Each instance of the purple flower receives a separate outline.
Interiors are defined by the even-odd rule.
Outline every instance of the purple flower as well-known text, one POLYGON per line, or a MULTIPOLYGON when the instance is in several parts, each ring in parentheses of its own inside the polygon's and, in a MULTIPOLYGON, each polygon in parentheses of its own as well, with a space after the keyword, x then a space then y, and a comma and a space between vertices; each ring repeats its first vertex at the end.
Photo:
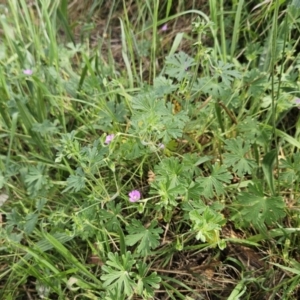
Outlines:
POLYGON ((139 200, 140 200, 141 196, 141 194, 138 190, 134 190, 130 192, 129 195, 129 201, 131 202, 135 202, 139 200))
POLYGON ((296 98, 295 101, 295 102, 299 109, 300 109, 300 98, 296 98))
POLYGON ((159 149, 164 149, 165 147, 166 146, 162 143, 159 143, 158 146, 159 149))
POLYGON ((24 71, 23 69, 23 74, 28 75, 29 76, 33 74, 33 71, 30 69, 25 69, 24 71))
POLYGON ((161 31, 167 31, 168 27, 168 25, 166 24, 164 24, 161 29, 161 31))
POLYGON ((113 134, 109 134, 111 135, 107 135, 104 143, 108 145, 108 143, 109 145, 114 138, 116 136, 113 134))

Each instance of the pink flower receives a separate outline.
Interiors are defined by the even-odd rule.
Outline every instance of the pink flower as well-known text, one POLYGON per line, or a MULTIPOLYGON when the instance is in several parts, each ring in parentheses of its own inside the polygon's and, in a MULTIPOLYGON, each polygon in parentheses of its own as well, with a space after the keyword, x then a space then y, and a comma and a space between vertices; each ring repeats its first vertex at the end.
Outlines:
POLYGON ((165 147, 166 146, 162 143, 159 143, 158 146, 159 149, 164 149, 165 147))
POLYGON ((25 69, 24 71, 23 69, 23 74, 28 75, 29 76, 33 74, 33 71, 30 69, 25 69))
POLYGON ((168 27, 168 25, 166 24, 164 24, 161 29, 161 31, 167 31, 168 27))
POLYGON ((109 134, 111 135, 107 135, 104 143, 108 145, 108 143, 109 145, 114 138, 116 136, 113 134, 109 134))
POLYGON ((295 101, 296 104, 299 109, 300 109, 300 98, 296 98, 295 101))
POLYGON ((138 190, 134 190, 130 192, 129 195, 129 201, 132 202, 138 202, 136 201, 140 200, 141 196, 141 194, 138 190))

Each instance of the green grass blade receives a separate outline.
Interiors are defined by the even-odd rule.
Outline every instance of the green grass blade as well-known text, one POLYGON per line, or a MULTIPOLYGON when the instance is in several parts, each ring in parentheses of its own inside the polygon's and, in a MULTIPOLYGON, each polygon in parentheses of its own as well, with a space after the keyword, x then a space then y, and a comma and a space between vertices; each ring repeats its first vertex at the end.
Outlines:
POLYGON ((230 57, 231 61, 234 57, 234 54, 237 47, 237 44, 239 40, 240 30, 242 29, 241 24, 241 20, 242 10, 244 6, 244 0, 239 0, 235 14, 235 18, 233 31, 232 36, 230 53, 230 57))
MULTIPOLYGON (((128 56, 128 52, 127 41, 128 34, 126 34, 124 24, 122 20, 120 19, 121 30, 122 44, 122 55, 126 68, 128 79, 129 87, 132 88, 134 87, 133 73, 132 70, 130 60, 128 56)), ((129 39, 130 41, 130 38, 129 39)))
POLYGON ((101 281, 90 272, 87 269, 76 257, 72 255, 70 251, 57 239, 52 235, 45 232, 43 234, 45 238, 65 259, 74 265, 86 276, 92 280, 101 287, 102 285, 101 281))
POLYGON ((271 151, 265 154, 265 155, 262 162, 262 167, 265 178, 267 182, 272 195, 274 195, 276 194, 274 186, 274 175, 273 177, 274 164, 276 160, 277 155, 277 151, 275 149, 271 151))

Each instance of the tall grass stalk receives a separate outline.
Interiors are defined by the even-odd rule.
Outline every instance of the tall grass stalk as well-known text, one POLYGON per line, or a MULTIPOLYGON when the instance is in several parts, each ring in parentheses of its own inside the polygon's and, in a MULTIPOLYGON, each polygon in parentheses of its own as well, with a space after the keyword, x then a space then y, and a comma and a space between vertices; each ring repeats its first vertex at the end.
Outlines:
MULTIPOLYGON (((277 54, 276 48, 277 49, 278 26, 279 10, 280 4, 280 0, 276 0, 275 7, 273 15, 272 27, 271 32, 271 42, 272 46, 271 51, 271 64, 270 68, 271 72, 271 84, 272 88, 271 93, 272 100, 271 111, 272 109, 271 115, 271 119, 273 130, 274 141, 275 145, 276 153, 278 153, 279 149, 278 148, 278 141, 276 131, 276 106, 277 108, 276 99, 278 102, 279 98, 280 79, 279 77, 278 88, 276 91, 275 83, 276 77, 277 77, 275 73, 275 68, 277 57, 276 58, 277 54)), ((279 167, 279 162, 278 155, 276 155, 275 159, 276 163, 276 168, 278 171, 279 167)), ((280 188, 279 186, 279 182, 277 179, 277 185, 278 193, 280 188)), ((284 47, 281 52, 284 53, 284 47)), ((286 31, 285 36, 288 35, 286 31)))
POLYGON ((243 13, 244 0, 239 0, 236 6, 237 7, 233 7, 233 10, 235 14, 234 25, 231 42, 230 53, 230 59, 232 62, 236 50, 239 39, 240 34, 240 30, 243 28, 241 23, 242 11, 243 13))

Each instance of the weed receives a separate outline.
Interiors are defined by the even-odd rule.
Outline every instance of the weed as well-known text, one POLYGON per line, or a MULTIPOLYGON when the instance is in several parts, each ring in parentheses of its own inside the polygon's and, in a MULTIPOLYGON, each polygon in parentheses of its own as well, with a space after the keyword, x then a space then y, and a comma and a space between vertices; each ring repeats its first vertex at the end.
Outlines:
MULTIPOLYGON (((187 299, 240 298, 297 299, 299 280, 298 248, 299 121, 292 116, 299 105, 299 54, 299 0, 286 5, 282 1, 266 2, 257 5, 240 0, 231 4, 209 0, 209 15, 193 7, 176 13, 176 2, 139 1, 135 4, 136 14, 124 2, 109 8, 100 1, 91 1, 88 26, 83 26, 80 40, 73 31, 69 14, 76 0, 68 6, 66 1, 33 1, 32 7, 22 0, 3 4, 1 19, 3 44, 0 48, 1 63, 0 70, 0 132, 1 136, 0 163, 0 233, 2 256, 0 282, 2 299, 36 298, 51 299, 79 298, 96 299, 187 299), (92 18, 100 7, 109 11, 105 32, 115 23, 121 52, 117 55, 108 49, 104 36, 92 48, 86 36, 93 27, 92 18), (190 19, 188 31, 173 31, 183 17, 190 19), (268 9, 261 18, 256 14, 264 7, 268 9), (174 37, 173 43, 164 43, 164 38, 174 37), (184 42, 191 45, 187 52, 183 46, 184 42), (116 24, 113 18, 120 15, 116 24)), ((178 7, 184 8, 184 1, 179 1, 178 7)))

